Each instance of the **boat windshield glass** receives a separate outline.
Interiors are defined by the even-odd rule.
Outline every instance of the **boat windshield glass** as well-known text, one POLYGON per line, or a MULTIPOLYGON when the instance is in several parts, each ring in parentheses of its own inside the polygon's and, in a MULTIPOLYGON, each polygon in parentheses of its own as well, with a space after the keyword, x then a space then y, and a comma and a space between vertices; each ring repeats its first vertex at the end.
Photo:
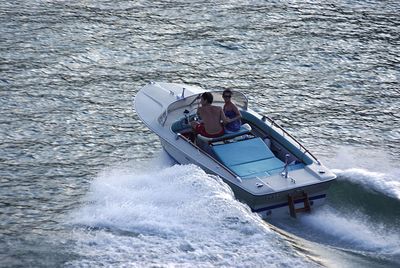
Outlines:
MULTIPOLYGON (((166 110, 162 113, 158 119, 159 123, 163 125, 166 121, 169 114, 174 111, 183 108, 187 109, 191 111, 199 105, 202 92, 176 101, 170 104, 166 110)), ((248 101, 246 97, 243 93, 236 91, 232 91, 232 102, 241 110, 247 110, 248 101)), ((213 96, 213 105, 218 105, 222 106, 224 103, 222 96, 223 90, 219 91, 210 91, 213 96)))

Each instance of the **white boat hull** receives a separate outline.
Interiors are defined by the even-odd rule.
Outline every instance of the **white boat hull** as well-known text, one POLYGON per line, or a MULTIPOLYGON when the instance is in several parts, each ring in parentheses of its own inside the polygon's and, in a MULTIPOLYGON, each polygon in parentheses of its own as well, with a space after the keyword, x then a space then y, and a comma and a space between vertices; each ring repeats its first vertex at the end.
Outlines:
MULTIPOLYGON (((287 215, 296 216, 296 211, 309 211, 313 208, 322 204, 326 197, 326 193, 331 183, 335 180, 336 176, 325 167, 302 145, 272 120, 267 121, 266 118, 247 108, 247 98, 235 94, 235 99, 241 98, 237 104, 241 108, 242 120, 251 126, 250 139, 245 134, 241 140, 232 140, 228 142, 218 143, 207 142, 202 145, 193 142, 185 136, 186 131, 190 133, 191 129, 184 112, 193 110, 197 107, 196 102, 200 93, 205 91, 200 88, 177 84, 159 83, 151 83, 140 90, 135 99, 135 108, 139 116, 148 127, 159 136, 163 147, 170 156, 177 162, 181 164, 196 164, 208 173, 220 176, 231 188, 236 198, 249 206, 251 210, 258 213, 264 218, 279 215, 287 215), (261 160, 253 158, 253 155, 263 156, 261 160), (237 150, 240 146, 240 151, 231 152, 231 150, 237 150), (283 166, 285 172, 281 173, 283 166), (239 160, 243 162, 235 163, 239 160)), ((220 97, 220 93, 213 92, 215 97, 220 97)), ((219 104, 223 103, 221 98, 219 104)))

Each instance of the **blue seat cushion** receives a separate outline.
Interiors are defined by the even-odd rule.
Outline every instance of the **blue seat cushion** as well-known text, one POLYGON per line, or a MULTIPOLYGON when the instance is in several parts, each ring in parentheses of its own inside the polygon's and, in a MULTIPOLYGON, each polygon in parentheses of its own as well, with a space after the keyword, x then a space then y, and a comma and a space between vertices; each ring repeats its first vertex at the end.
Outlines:
POLYGON ((244 140, 232 143, 212 146, 212 149, 217 159, 239 176, 244 177, 257 174, 266 174, 273 170, 283 169, 285 164, 275 156, 271 150, 266 145, 261 138, 254 138, 252 139, 244 140))

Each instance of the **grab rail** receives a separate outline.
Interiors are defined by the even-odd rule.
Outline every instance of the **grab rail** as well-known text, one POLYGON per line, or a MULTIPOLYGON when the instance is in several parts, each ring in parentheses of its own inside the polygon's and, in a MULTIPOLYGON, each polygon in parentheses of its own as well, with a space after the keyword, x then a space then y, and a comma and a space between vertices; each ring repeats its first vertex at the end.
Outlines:
POLYGON ((271 122, 271 126, 275 126, 278 128, 285 134, 289 137, 301 147, 299 148, 304 150, 304 154, 309 154, 320 166, 321 164, 321 163, 311 152, 294 137, 289 133, 282 127, 271 118, 263 114, 261 120, 265 122, 266 118, 267 119, 271 122))

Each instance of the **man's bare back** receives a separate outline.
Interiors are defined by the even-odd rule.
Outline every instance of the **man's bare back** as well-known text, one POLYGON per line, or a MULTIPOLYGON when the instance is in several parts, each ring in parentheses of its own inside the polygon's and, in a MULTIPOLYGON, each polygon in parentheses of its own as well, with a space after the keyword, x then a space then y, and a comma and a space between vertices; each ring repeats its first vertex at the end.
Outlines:
POLYGON ((202 135, 209 137, 216 137, 220 136, 224 134, 224 129, 223 124, 229 123, 231 119, 227 119, 221 107, 211 105, 213 101, 213 97, 210 92, 206 92, 201 95, 200 105, 196 113, 202 118, 202 123, 192 122, 192 126, 195 132, 202 135))
POLYGON ((198 112, 204 124, 205 129, 207 133, 211 134, 215 134, 219 133, 223 130, 223 126, 222 123, 227 120, 226 119, 221 107, 210 105, 212 104, 206 104, 201 107, 199 107, 198 112))

